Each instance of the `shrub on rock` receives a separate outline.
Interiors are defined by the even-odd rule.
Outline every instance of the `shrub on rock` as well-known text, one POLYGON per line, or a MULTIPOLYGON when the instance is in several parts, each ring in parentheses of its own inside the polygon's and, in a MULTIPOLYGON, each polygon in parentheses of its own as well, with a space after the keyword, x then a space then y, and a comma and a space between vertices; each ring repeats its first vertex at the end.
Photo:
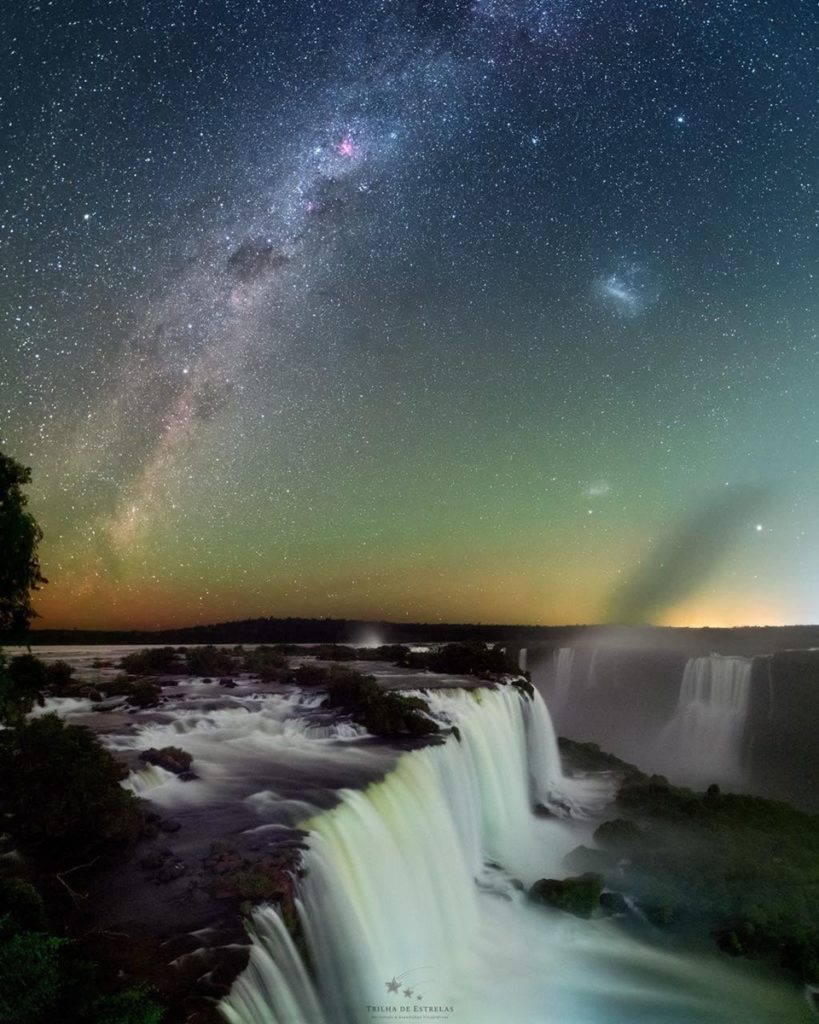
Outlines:
POLYGON ((149 648, 126 655, 120 660, 120 666, 128 675, 147 676, 159 674, 179 674, 185 671, 185 665, 178 659, 176 650, 170 646, 160 648, 149 648))
POLYGON ((417 736, 439 732, 439 725, 428 716, 429 708, 426 702, 420 698, 382 690, 374 677, 354 672, 336 674, 329 684, 327 706, 341 708, 374 735, 387 736, 406 734, 417 736))
POLYGON ((186 671, 191 675, 205 677, 221 676, 234 670, 234 659, 228 651, 209 645, 204 646, 188 648, 186 654, 186 671))

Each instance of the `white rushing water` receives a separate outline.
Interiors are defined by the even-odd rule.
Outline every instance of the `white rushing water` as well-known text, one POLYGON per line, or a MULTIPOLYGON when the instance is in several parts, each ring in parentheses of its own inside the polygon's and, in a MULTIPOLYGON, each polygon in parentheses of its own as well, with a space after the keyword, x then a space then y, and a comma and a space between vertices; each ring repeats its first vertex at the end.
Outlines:
POLYGON ((552 670, 553 675, 551 704, 556 717, 567 707, 570 700, 575 654, 575 648, 565 647, 554 652, 552 670))
POLYGON ((306 962, 271 906, 260 906, 252 914, 250 963, 220 1007, 229 1024, 367 1024, 378 1021, 449 1021, 455 1024, 765 1024, 801 1021, 806 1009, 795 994, 714 957, 685 955, 652 948, 606 920, 584 921, 530 903, 521 890, 539 877, 561 877, 564 854, 587 838, 593 826, 533 815, 532 802, 576 803, 570 781, 563 778, 547 710, 538 696, 531 703, 510 686, 490 691, 453 691, 430 698, 435 715, 457 724, 461 738, 405 754, 386 778, 362 791, 344 790, 339 805, 312 818, 299 904, 306 962))
POLYGON ((684 669, 677 708, 671 721, 661 732, 658 745, 664 761, 691 784, 706 784, 713 782, 730 785, 742 782, 746 724, 750 697, 752 659, 714 655, 690 659, 684 669))

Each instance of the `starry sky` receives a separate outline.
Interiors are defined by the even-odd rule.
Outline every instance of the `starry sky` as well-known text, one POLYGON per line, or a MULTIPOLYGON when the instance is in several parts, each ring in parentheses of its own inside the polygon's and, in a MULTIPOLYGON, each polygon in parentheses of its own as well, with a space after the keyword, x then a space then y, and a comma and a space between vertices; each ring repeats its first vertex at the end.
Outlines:
POLYGON ((145 0, 5 4, 0 20, 0 447, 34 470, 31 504, 45 532, 41 560, 51 582, 37 600, 42 626, 155 626, 285 614, 521 623, 652 621, 683 625, 819 621, 819 362, 817 358, 817 77, 819 8, 803 0, 593 0, 145 0))

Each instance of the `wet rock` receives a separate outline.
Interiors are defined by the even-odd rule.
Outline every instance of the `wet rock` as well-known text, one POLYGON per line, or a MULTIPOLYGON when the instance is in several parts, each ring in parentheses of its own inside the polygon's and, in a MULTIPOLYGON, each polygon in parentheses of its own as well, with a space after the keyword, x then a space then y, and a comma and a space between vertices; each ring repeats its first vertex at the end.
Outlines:
POLYGON ((624 897, 621 893, 612 891, 605 891, 600 895, 599 902, 601 910, 606 914, 611 916, 616 915, 620 915, 629 913, 630 909, 624 897))
POLYGON ((155 876, 156 881, 162 884, 166 884, 170 882, 184 877, 188 872, 188 866, 181 860, 174 858, 170 858, 163 863, 157 872, 155 876))
POLYGON ((529 889, 529 897, 535 902, 543 903, 579 917, 588 918, 598 908, 603 886, 603 879, 601 875, 589 872, 579 876, 565 879, 540 879, 529 889))
POLYGON ((159 870, 166 861, 173 856, 170 850, 163 848, 153 848, 146 853, 139 861, 141 867, 147 871, 154 871, 159 870))
POLYGON ((219 678, 219 685, 226 688, 236 688, 237 684, 234 679, 229 677, 219 678))
POLYGON ((612 860, 605 852, 581 845, 572 850, 564 859, 563 863, 569 870, 581 872, 604 872, 612 867, 612 860))
POLYGON ((596 830, 593 837, 596 843, 602 847, 619 851, 633 846, 641 840, 643 834, 636 822, 627 819, 617 818, 602 823, 596 830))
POLYGON ((180 776, 189 771, 193 759, 191 755, 177 747, 170 746, 161 748, 150 748, 140 753, 140 759, 148 764, 155 765, 180 776))
POLYGON ((227 844, 219 842, 212 844, 208 857, 204 860, 203 865, 206 871, 213 874, 220 875, 241 870, 245 863, 241 855, 232 847, 227 844))

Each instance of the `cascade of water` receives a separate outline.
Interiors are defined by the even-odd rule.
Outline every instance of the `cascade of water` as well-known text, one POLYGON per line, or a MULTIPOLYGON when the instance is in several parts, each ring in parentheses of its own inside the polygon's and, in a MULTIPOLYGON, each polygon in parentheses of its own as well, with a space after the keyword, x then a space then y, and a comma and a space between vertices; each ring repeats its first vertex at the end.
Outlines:
POLYGON ((677 707, 671 722, 661 731, 659 746, 670 766, 693 782, 720 782, 728 784, 738 783, 742 778, 744 734, 749 703, 752 662, 749 658, 713 656, 690 659, 685 666, 677 707))
MULTIPOLYGON (((436 988, 450 992, 471 961, 478 916, 476 879, 485 876, 487 859, 522 875, 532 874, 534 857, 542 865, 543 853, 532 854, 532 798, 551 807, 561 802, 563 777, 554 731, 542 698, 526 699, 511 685, 494 690, 456 691, 427 695, 433 714, 458 724, 460 739, 405 755, 386 779, 363 792, 345 791, 339 806, 310 820, 311 842, 304 861, 306 877, 301 887, 303 924, 326 1015, 338 1023, 358 1021, 395 972, 434 968, 436 988), (425 963, 416 963, 421 949, 425 963)), ((238 995, 233 990, 225 1003, 230 1020, 250 1024, 313 1020, 309 1017, 286 1017, 254 1014, 245 984, 238 995)), ((260 910, 254 918, 254 972, 269 973, 270 928, 278 934, 271 909, 260 910)))
POLYGON ((592 689, 590 688, 596 687, 598 681, 596 671, 598 657, 600 653, 600 648, 595 647, 592 651, 588 664, 587 675, 587 688, 592 689))
POLYGON ((122 786, 138 796, 144 796, 152 790, 167 783, 178 783, 177 776, 160 766, 149 764, 135 771, 131 771, 127 779, 122 782, 122 786))
POLYGON ((575 655, 575 648, 560 648, 553 654, 553 685, 551 702, 553 711, 557 714, 561 712, 566 708, 570 695, 575 655))
POLYGON ((224 1000, 220 1009, 230 1024, 328 1024, 301 958, 287 929, 275 911, 271 907, 263 906, 253 910, 250 929, 251 941, 249 965, 233 985, 228 999, 224 1000))
POLYGON ((567 1024, 611 1024, 616 1020, 660 1020, 683 1024, 722 1024, 729 1019, 758 1024, 797 1019, 792 996, 718 962, 651 948, 605 921, 589 922, 536 907, 518 890, 538 877, 561 877, 563 857, 580 839, 575 826, 531 814, 530 792, 557 792, 561 784, 551 729, 540 747, 531 741, 548 714, 537 696, 531 703, 510 686, 491 691, 451 691, 429 697, 435 715, 457 725, 461 736, 404 755, 391 773, 362 792, 345 790, 338 805, 306 822, 310 835, 298 905, 310 973, 273 907, 257 907, 252 916, 250 964, 219 1006, 229 1024, 370 1024, 385 1020, 431 1020, 462 1024, 567 1024))

